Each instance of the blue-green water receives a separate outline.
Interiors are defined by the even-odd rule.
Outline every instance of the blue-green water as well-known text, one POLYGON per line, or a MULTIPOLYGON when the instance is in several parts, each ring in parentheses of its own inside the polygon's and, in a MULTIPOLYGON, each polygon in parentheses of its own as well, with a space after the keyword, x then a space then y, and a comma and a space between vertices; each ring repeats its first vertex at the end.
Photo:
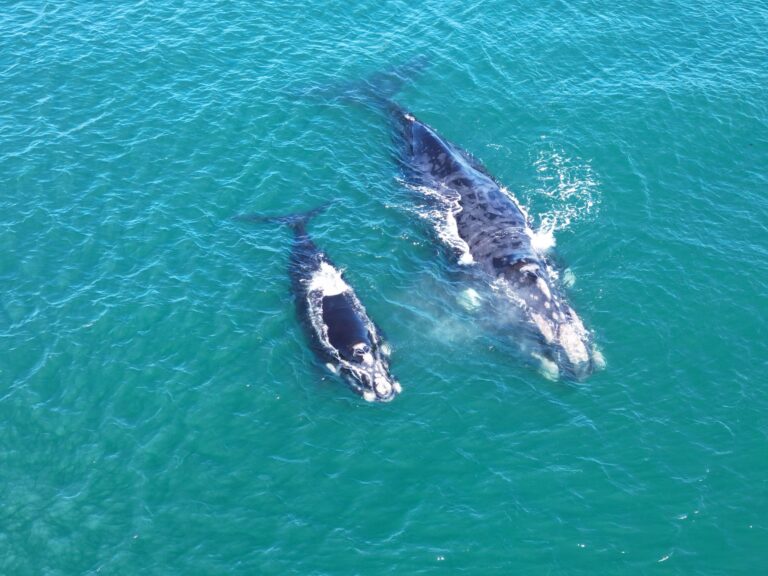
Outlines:
POLYGON ((0 573, 11 575, 136 574, 762 574, 768 570, 768 400, 766 396, 768 284, 768 8, 764 2, 426 2, 230 2, 12 2, 0 16, 0 280, 0 573), (568 294, 607 358, 607 368, 579 386, 545 380, 456 302, 462 291, 417 199, 398 179, 389 127, 371 108, 317 95, 422 56, 430 62, 397 96, 398 101, 456 144, 472 152, 527 206, 536 226, 555 222, 556 259, 577 278, 568 294), (312 222, 311 233, 345 274, 393 346, 393 369, 405 391, 389 405, 368 405, 317 366, 295 316, 287 274, 290 231, 235 223, 228 218, 242 212, 287 213, 335 199, 327 212, 312 222))

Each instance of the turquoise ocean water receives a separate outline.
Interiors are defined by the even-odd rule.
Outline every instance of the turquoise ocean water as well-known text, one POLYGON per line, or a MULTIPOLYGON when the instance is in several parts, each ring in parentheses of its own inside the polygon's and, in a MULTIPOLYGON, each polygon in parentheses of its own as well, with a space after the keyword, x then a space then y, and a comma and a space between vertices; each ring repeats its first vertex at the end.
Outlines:
POLYGON ((0 455, 0 575, 207 574, 768 574, 768 329, 768 6, 763 2, 490 1, 231 2, 5 2, 0 17, 0 455), (462 276, 438 244, 424 203, 400 181, 387 120, 368 107, 327 94, 420 57, 429 63, 396 95, 397 101, 454 143, 472 152, 528 208, 535 226, 554 231, 556 261, 576 277, 568 295, 605 355, 608 366, 580 385, 549 381, 519 359, 509 341, 461 305, 462 276), (391 405, 368 405, 316 364, 295 316, 287 274, 290 230, 231 222, 239 212, 285 213, 310 208, 335 200, 309 227, 315 240, 341 268, 393 346, 392 368, 405 390, 391 405))

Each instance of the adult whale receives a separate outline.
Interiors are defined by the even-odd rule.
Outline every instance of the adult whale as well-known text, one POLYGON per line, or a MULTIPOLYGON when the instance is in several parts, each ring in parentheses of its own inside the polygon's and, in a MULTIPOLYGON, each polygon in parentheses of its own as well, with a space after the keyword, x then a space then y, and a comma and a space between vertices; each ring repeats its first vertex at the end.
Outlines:
POLYGON ((506 192, 477 160, 440 136, 435 130, 389 100, 387 107, 395 123, 401 163, 409 180, 436 193, 452 205, 449 216, 455 219, 456 231, 468 250, 471 260, 492 282, 496 313, 511 330, 523 348, 541 363, 542 371, 549 376, 581 380, 605 362, 591 340, 591 336, 555 281, 556 274, 544 255, 532 246, 533 233, 526 214, 514 198, 506 192))
POLYGON ((267 217, 259 215, 237 216, 238 220, 281 222, 289 225, 294 232, 289 269, 292 289, 298 314, 314 353, 330 370, 344 379, 354 391, 370 402, 389 402, 401 392, 401 385, 390 375, 388 347, 354 291, 344 279, 342 273, 314 243, 306 230, 307 221, 324 209, 323 207, 305 213, 279 217, 267 217))

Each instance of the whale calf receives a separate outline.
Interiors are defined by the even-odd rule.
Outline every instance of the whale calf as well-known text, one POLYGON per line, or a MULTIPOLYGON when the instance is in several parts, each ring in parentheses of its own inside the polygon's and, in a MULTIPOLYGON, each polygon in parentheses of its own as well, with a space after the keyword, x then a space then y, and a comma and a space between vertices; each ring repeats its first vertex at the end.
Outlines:
POLYGON ((390 375, 388 347, 354 291, 345 280, 342 273, 315 244, 306 230, 307 222, 323 209, 321 208, 301 214, 279 217, 267 217, 258 215, 238 216, 238 220, 281 222, 288 225, 293 229, 293 240, 290 258, 289 273, 298 315, 315 354, 332 372, 342 377, 354 391, 370 402, 389 402, 401 392, 401 385, 390 375))
POLYGON ((539 362, 543 373, 554 379, 560 377, 581 380, 605 362, 592 342, 591 335, 567 300, 555 279, 556 273, 544 255, 532 246, 533 233, 525 212, 514 198, 502 188, 483 166, 472 156, 444 139, 432 128, 390 101, 388 107, 396 128, 395 138, 400 152, 400 162, 409 181, 436 194, 451 205, 449 217, 455 219, 455 231, 467 252, 461 260, 480 269, 492 285, 495 303, 495 313, 510 330, 523 349, 539 362))

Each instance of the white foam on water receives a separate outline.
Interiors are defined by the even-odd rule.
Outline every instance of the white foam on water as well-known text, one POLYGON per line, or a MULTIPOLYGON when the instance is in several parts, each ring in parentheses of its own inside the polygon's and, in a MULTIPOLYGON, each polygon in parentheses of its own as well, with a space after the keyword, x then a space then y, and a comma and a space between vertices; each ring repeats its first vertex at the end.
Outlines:
POLYGON ((546 143, 544 148, 538 151, 534 166, 538 174, 539 184, 534 194, 548 196, 551 201, 551 207, 547 212, 539 214, 541 225, 537 234, 553 237, 555 232, 567 229, 573 222, 582 221, 595 215, 599 207, 600 200, 598 179, 589 163, 577 157, 573 157, 552 143, 546 143))
MULTIPOLYGON (((350 287, 343 279, 341 272, 326 261, 322 261, 319 267, 307 282, 307 301, 309 308, 309 316, 313 329, 320 339, 324 348, 341 364, 342 360, 330 343, 328 335, 328 328, 323 321, 322 312, 322 299, 327 296, 333 296, 352 291, 350 287)), ((328 368, 336 373, 340 373, 341 365, 334 369, 328 368)))
POLYGON ((455 216, 461 209, 458 194, 451 191, 444 192, 428 186, 419 186, 408 184, 407 186, 413 190, 436 202, 437 207, 422 207, 417 210, 417 214, 422 218, 431 222, 440 240, 459 253, 458 263, 462 265, 470 265, 475 262, 468 245, 459 235, 457 222, 455 216), (448 198, 449 194, 456 198, 448 198))
POLYGON ((457 222, 455 217, 455 213, 449 211, 445 216, 444 226, 438 226, 437 231, 440 238, 453 248, 458 250, 460 255, 458 261, 462 265, 472 265, 475 261, 468 245, 459 235, 457 222))
POLYGON ((339 270, 335 268, 326 262, 322 262, 318 270, 311 278, 309 284, 309 291, 317 291, 321 292, 323 296, 332 296, 344 293, 351 289, 344 281, 339 270))
POLYGON ((501 191, 514 202, 524 217, 527 224, 526 233, 530 238, 533 249, 538 253, 543 255, 554 247, 556 244, 554 233, 556 229, 556 218, 548 215, 544 215, 538 230, 530 229, 531 218, 527 208, 510 192, 508 188, 501 186, 501 191))
POLYGON ((530 222, 530 215, 527 209, 509 189, 505 186, 500 186, 501 192, 507 196, 517 207, 523 215, 526 221, 526 222, 530 222))
POLYGON ((529 233, 532 248, 539 254, 545 254, 556 246, 556 241, 555 237, 556 221, 554 217, 545 216, 538 230, 531 230, 529 233))

